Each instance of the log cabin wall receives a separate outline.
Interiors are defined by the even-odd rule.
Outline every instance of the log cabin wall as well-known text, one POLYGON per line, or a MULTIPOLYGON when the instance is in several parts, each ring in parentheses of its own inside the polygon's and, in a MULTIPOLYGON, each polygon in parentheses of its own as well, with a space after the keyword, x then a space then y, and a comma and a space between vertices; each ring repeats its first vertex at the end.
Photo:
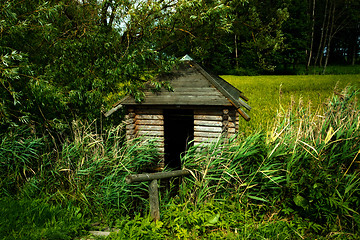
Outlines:
MULTIPOLYGON (((194 115, 194 144, 207 144, 210 142, 216 141, 220 136, 229 138, 235 135, 238 131, 239 115, 235 108, 223 107, 188 107, 188 109, 193 109, 194 115)), ((164 109, 160 108, 128 108, 126 116, 126 136, 128 140, 138 137, 152 138, 157 138, 158 151, 162 157, 160 162, 160 166, 163 166, 164 162, 165 147, 164 120, 164 109)))
POLYGON ((158 151, 162 156, 164 153, 164 118, 162 109, 155 109, 129 108, 126 117, 126 136, 128 140, 137 137, 153 138, 157 138, 158 151))
POLYGON ((220 136, 227 137, 231 137, 235 135, 238 131, 238 125, 239 115, 235 108, 218 108, 214 109, 194 109, 194 144, 199 144, 211 142, 216 141, 220 136))

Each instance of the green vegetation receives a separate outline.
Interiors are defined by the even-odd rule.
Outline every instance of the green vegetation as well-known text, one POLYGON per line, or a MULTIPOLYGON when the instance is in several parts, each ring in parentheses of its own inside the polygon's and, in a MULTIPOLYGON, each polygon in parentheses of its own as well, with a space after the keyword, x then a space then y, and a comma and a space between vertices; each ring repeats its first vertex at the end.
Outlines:
POLYGON ((116 227, 124 230, 111 237, 116 238, 250 238, 359 238, 359 186, 358 175, 359 107, 352 92, 340 93, 323 110, 320 105, 329 98, 334 88, 341 89, 348 84, 359 87, 359 75, 329 76, 300 76, 244 78, 226 76, 227 80, 240 88, 250 99, 252 122, 242 125, 244 134, 229 142, 219 142, 202 151, 191 149, 184 159, 184 166, 194 171, 194 176, 183 179, 178 196, 171 198, 173 191, 162 187, 162 222, 155 224, 148 220, 147 183, 127 185, 123 178, 130 173, 143 172, 158 159, 155 142, 137 139, 127 145, 123 135, 124 127, 118 125, 125 114, 121 111, 110 119, 103 118, 103 113, 127 93, 140 101, 144 97, 143 88, 148 87, 158 90, 168 85, 151 77, 170 71, 179 58, 186 54, 216 73, 241 75, 280 74, 359 74, 359 1, 319 0, 315 1, 291 0, 278 1, 246 0, 191 1, 187 0, 152 1, 88 0, 77 1, 63 0, 1 0, 0 8, 0 237, 7 239, 71 239, 83 235, 97 223, 102 227, 116 227), (340 68, 331 65, 352 65, 340 68))
POLYGON ((121 145, 121 126, 99 134, 93 125, 72 125, 76 140, 65 145, 56 162, 49 162, 49 153, 41 153, 41 138, 36 143, 16 137, 18 143, 10 146, 5 139, 0 148, 3 154, 11 148, 12 156, 19 160, 16 169, 4 158, 0 160, 2 171, 2 193, 8 194, 16 188, 17 193, 1 199, 2 213, 0 231, 8 239, 68 239, 87 235, 87 231, 96 228, 92 223, 99 222, 100 229, 109 227, 121 230, 110 235, 109 239, 167 239, 171 238, 190 239, 204 238, 233 239, 261 238, 282 239, 328 239, 359 239, 360 214, 360 182, 359 173, 360 135, 359 126, 360 106, 354 90, 347 88, 327 102, 324 111, 315 112, 308 108, 297 105, 290 109, 281 110, 267 133, 259 132, 226 141, 222 139, 208 146, 193 146, 183 158, 183 166, 192 171, 192 175, 182 179, 177 195, 172 196, 177 185, 161 186, 161 221, 156 223, 149 221, 148 214, 147 183, 127 185, 123 179, 130 173, 147 171, 143 168, 154 163, 157 156, 154 143, 137 139, 128 145, 121 145), (29 165, 22 156, 26 156, 30 159, 41 159, 41 164, 29 165))
POLYGON ((87 233, 84 230, 89 226, 88 221, 82 214, 83 210, 70 204, 66 207, 61 207, 61 205, 56 205, 47 203, 46 200, 34 199, 23 199, 16 201, 10 198, 0 198, 0 209, 1 213, 0 218, 0 233, 1 239, 29 239, 33 240, 42 239, 72 239, 76 236, 87 233))
POLYGON ((333 95, 334 91, 339 93, 344 88, 349 85, 360 88, 360 74, 353 75, 306 75, 266 76, 233 76, 227 75, 222 77, 230 83, 242 91, 249 99, 249 105, 253 108, 249 113, 252 119, 248 124, 240 124, 241 131, 247 133, 262 129, 268 129, 272 124, 282 110, 293 109, 299 106, 307 108, 312 112, 319 110, 324 106, 321 105, 333 95))

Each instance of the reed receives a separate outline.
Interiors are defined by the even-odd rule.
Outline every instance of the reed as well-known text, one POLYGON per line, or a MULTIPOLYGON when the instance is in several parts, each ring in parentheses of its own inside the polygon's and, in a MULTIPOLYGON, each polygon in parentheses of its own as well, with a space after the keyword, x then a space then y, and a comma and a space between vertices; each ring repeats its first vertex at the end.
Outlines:
POLYGON ((231 198, 239 202, 270 206, 281 209, 282 214, 309 219, 317 226, 316 231, 329 233, 331 229, 356 231, 359 226, 359 214, 358 210, 360 206, 359 195, 360 186, 359 173, 360 133, 359 129, 360 105, 356 97, 357 91, 347 87, 344 91, 335 94, 324 109, 319 109, 315 112, 308 106, 304 107, 301 102, 297 105, 293 104, 287 110, 279 111, 273 126, 269 132, 259 132, 249 136, 228 141, 222 139, 200 150, 201 146, 194 146, 183 159, 184 167, 193 171, 193 177, 186 180, 182 200, 195 205, 212 200, 231 198))

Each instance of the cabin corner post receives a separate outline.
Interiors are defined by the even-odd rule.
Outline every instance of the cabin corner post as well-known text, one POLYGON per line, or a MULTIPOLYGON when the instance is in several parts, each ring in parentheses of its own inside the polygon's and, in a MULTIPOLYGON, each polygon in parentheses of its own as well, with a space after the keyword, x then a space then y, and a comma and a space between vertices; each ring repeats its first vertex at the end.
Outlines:
POLYGON ((229 120, 229 110, 227 109, 223 109, 222 114, 223 112, 222 117, 222 134, 224 137, 228 137, 229 120))
POLYGON ((127 140, 131 140, 131 139, 135 138, 135 124, 136 126, 135 122, 135 118, 136 114, 134 109, 130 108, 129 107, 128 112, 125 117, 126 127, 126 138, 127 140))
POLYGON ((239 117, 240 115, 238 111, 235 111, 235 133, 238 134, 239 132, 239 121, 240 121, 239 117))

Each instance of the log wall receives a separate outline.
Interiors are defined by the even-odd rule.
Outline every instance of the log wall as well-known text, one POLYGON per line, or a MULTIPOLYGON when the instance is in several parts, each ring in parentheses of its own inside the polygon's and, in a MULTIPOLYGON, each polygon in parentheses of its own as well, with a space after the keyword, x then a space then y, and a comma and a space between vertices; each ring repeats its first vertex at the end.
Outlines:
POLYGON ((152 139, 156 138, 156 140, 158 147, 158 151, 162 157, 160 167, 164 164, 164 151, 165 153, 164 146, 164 118, 162 109, 128 109, 128 113, 126 116, 126 136, 128 140, 138 137, 150 138, 152 139))
MULTIPOLYGON (((219 107, 220 108, 194 109, 194 144, 200 144, 212 142, 218 140, 219 137, 230 137, 239 131, 238 130, 239 115, 235 108, 219 107)), ((159 153, 163 156, 165 151, 164 142, 164 120, 163 109, 139 108, 128 108, 128 112, 126 116, 126 135, 127 139, 132 139, 136 137, 141 136, 152 138, 157 138, 159 153)))
POLYGON ((219 108, 215 109, 194 109, 194 143, 199 144, 216 141, 220 136, 226 137, 230 137, 237 133, 238 129, 238 114, 236 110, 232 108, 219 108))

